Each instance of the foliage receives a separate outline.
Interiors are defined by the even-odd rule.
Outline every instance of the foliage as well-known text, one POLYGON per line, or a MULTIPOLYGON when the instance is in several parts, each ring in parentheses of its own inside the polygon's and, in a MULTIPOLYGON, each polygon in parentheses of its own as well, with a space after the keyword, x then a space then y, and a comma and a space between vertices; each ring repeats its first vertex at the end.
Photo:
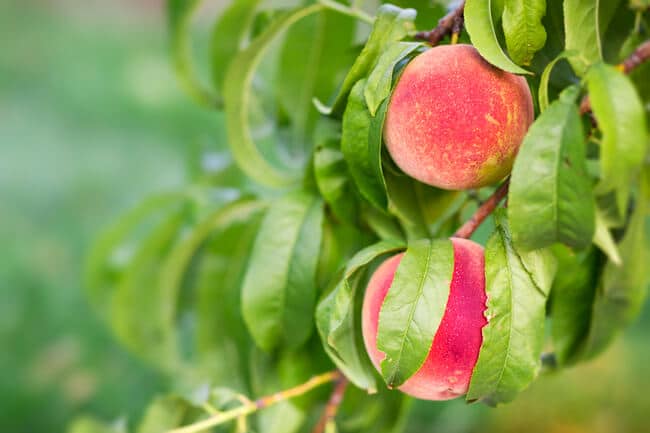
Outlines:
MULTIPOLYGON (((356 387, 379 394, 349 393, 344 402, 360 410, 378 404, 373 418, 355 425, 343 409, 340 421, 342 431, 377 431, 369 427, 390 412, 396 420, 407 406, 406 398, 382 388, 399 385, 415 373, 425 358, 442 315, 454 261, 448 236, 465 220, 476 195, 468 192, 444 192, 410 180, 396 168, 383 149, 382 130, 391 91, 406 63, 427 47, 413 40, 418 14, 436 15, 441 9, 422 2, 416 10, 384 4, 370 18, 357 1, 352 6, 327 0, 287 9, 257 10, 257 1, 235 0, 215 26, 211 57, 213 88, 204 91, 188 57, 188 24, 200 1, 169 0, 175 65, 191 97, 225 115, 228 145, 236 163, 255 184, 242 179, 236 200, 216 201, 209 195, 218 184, 200 176, 195 185, 170 197, 151 199, 108 229, 97 243, 88 264, 87 286, 92 299, 120 340, 134 351, 177 379, 178 395, 157 401, 148 413, 161 412, 160 405, 174 405, 162 418, 146 416, 139 431, 147 431, 149 423, 161 422, 169 429, 203 417, 200 408, 228 409, 234 399, 219 399, 223 385, 231 396, 263 395, 304 382, 311 376, 338 367, 356 387), (368 275, 386 254, 407 251, 381 313, 377 344, 387 354, 378 377, 364 350, 360 335, 360 302, 368 275), (359 51, 354 34, 366 35, 359 51), (196 392, 207 389, 208 397, 196 400, 196 392), (243 24, 230 27, 235 16, 243 24)), ((495 226, 485 248, 489 322, 466 399, 494 404, 510 401, 539 375, 544 358, 561 367, 595 356, 634 318, 643 303, 649 279, 643 268, 650 256, 648 132, 646 122, 650 92, 605 62, 611 51, 621 52, 623 41, 612 49, 610 33, 644 32, 627 3, 580 0, 551 1, 468 0, 465 9, 466 27, 472 42, 487 61, 505 70, 525 75, 539 95, 537 119, 527 134, 512 173, 508 209, 495 212, 495 226), (577 106, 587 91, 598 126, 586 128, 577 106), (560 12, 562 34, 550 23, 560 12), (558 73, 565 58, 572 68, 558 73), (544 335, 546 320, 551 324, 551 336, 544 335)), ((252 420, 255 431, 306 431, 328 396, 316 393, 275 406, 252 420)))

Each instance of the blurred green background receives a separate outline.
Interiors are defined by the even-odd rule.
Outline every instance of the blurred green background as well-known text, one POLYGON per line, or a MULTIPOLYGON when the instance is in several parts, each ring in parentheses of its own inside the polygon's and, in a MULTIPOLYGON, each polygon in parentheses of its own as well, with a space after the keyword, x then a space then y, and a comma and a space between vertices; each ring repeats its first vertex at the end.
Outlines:
MULTIPOLYGON (((82 283, 83 260, 94 237, 102 227, 147 194, 184 185, 198 148, 218 149, 219 123, 212 115, 198 108, 180 92, 169 64, 162 0, 130 1, 14 0, 0 2, 0 367, 0 432, 62 432, 74 417, 90 413, 106 420, 125 419, 131 426, 154 395, 166 389, 166 379, 123 350, 102 325, 84 298, 82 283)), ((638 432, 650 431, 647 416, 650 406, 650 345, 644 331, 650 328, 650 309, 647 304, 641 319, 602 357, 578 368, 543 377, 513 403, 496 409, 456 402, 415 404, 408 432, 638 432)))

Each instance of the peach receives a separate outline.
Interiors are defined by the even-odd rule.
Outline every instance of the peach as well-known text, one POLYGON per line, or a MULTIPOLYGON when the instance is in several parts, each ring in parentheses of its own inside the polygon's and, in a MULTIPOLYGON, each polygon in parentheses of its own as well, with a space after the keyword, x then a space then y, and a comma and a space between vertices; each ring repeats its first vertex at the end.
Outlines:
MULTIPOLYGON (((425 361, 418 371, 399 387, 401 391, 417 398, 431 400, 446 400, 458 397, 466 393, 482 342, 482 328, 487 322, 484 314, 486 303, 483 248, 475 242, 458 238, 452 238, 454 254, 454 268, 447 305, 441 322, 435 334, 430 351, 425 361)), ((384 261, 373 274, 366 289, 362 310, 362 330, 365 347, 374 366, 380 372, 380 364, 386 355, 378 349, 376 343, 380 308, 390 288, 397 268, 404 254, 398 254, 384 261)))
POLYGON ((475 48, 469 45, 458 44, 434 47, 419 55, 406 66, 392 94, 385 119, 384 138, 388 151, 396 164, 408 175, 424 183, 446 189, 462 189, 477 188, 498 182, 510 172, 518 149, 535 115, 530 90, 524 78, 498 69, 483 59, 475 48))

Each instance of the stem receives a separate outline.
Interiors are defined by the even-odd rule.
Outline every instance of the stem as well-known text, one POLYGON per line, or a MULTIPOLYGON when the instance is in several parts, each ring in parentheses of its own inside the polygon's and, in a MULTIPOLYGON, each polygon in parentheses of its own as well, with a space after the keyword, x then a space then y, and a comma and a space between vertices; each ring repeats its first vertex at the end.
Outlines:
POLYGON ((469 238, 482 223, 495 209, 508 193, 510 179, 508 178, 477 210, 471 218, 457 230, 453 237, 464 238, 469 238))
POLYGON ((351 17, 356 18, 369 24, 374 24, 375 18, 369 15, 362 10, 356 7, 350 7, 332 0, 318 0, 318 3, 329 9, 336 11, 340 13, 351 17))
POLYGON ((452 41, 455 35, 456 41, 463 24, 463 18, 465 1, 462 1, 459 6, 451 11, 440 20, 435 28, 429 31, 420 32, 415 35, 415 39, 426 40, 430 45, 434 46, 440 43, 443 38, 448 35, 452 35, 452 41))
POLYGON ((345 377, 341 375, 337 382, 335 387, 321 416, 312 433, 324 433, 330 423, 332 423, 338 411, 339 406, 342 402, 345 391, 349 382, 345 377))
POLYGON ((313 377, 306 382, 289 389, 263 397, 255 401, 250 401, 234 409, 222 412, 205 419, 189 425, 168 431, 167 433, 195 433, 251 414, 259 410, 273 405, 279 402, 287 400, 304 394, 322 385, 336 381, 340 381, 343 376, 338 370, 335 370, 313 377))

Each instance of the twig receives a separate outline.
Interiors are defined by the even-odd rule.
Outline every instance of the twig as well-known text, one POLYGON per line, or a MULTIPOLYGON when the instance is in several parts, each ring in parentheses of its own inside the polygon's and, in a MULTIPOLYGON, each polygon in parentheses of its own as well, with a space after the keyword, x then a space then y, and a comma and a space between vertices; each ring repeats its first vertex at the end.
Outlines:
POLYGON ((349 382, 342 374, 336 383, 335 387, 321 416, 312 433, 324 433, 327 427, 334 419, 342 402, 345 391, 349 382))
POLYGON ((167 433, 196 433, 210 428, 248 415, 277 403, 283 401, 302 395, 324 384, 334 382, 339 382, 343 376, 340 371, 335 370, 313 377, 306 382, 289 389, 273 394, 266 396, 254 401, 249 401, 233 409, 216 414, 208 418, 189 425, 168 431, 167 433))
POLYGON ((482 223, 495 209, 508 193, 510 179, 508 178, 477 210, 472 217, 457 230, 453 237, 464 238, 469 238, 482 223))
POLYGON ((451 35, 456 41, 463 25, 463 18, 465 1, 463 0, 458 7, 454 9, 446 15, 440 20, 435 28, 429 31, 420 32, 415 35, 416 39, 427 41, 430 45, 434 46, 440 43, 440 42, 446 35, 451 35))
MULTIPOLYGON (((629 56, 621 63, 617 67, 620 71, 626 74, 630 73, 639 66, 650 59, 650 40, 647 40, 638 46, 633 53, 629 56)), ((591 110, 591 104, 588 96, 586 95, 582 100, 580 106, 580 114, 588 114, 591 110)))

